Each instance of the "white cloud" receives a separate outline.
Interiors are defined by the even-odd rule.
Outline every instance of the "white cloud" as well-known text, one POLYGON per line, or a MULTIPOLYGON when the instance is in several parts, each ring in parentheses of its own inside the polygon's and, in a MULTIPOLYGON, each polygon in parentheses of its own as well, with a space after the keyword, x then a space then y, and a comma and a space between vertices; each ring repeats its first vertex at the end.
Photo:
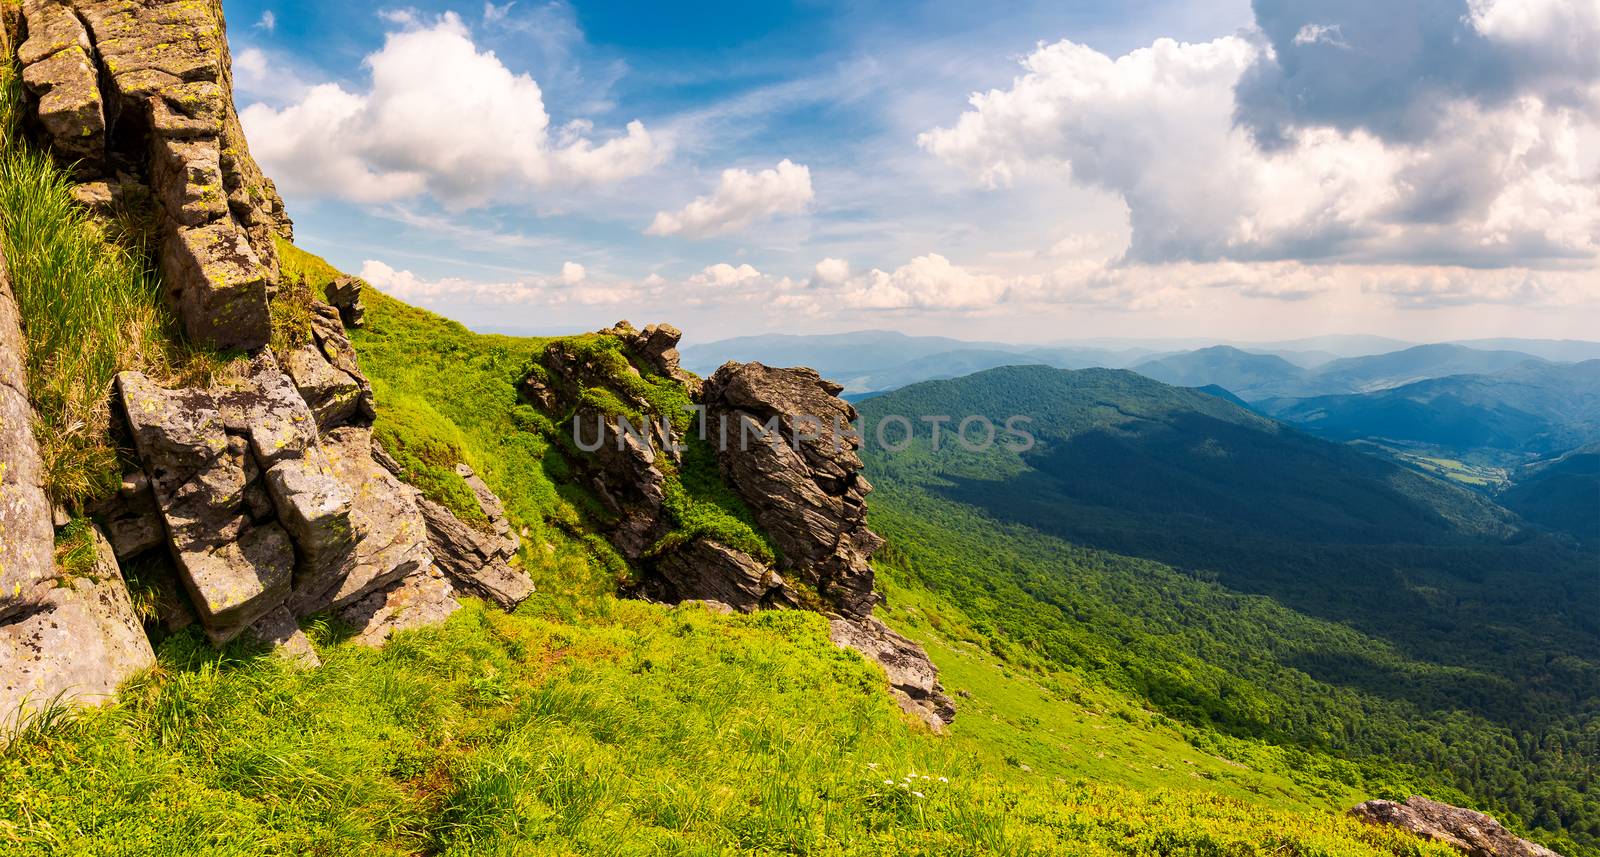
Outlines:
POLYGON ((594 284, 589 282, 583 266, 568 261, 557 276, 534 276, 511 281, 485 282, 453 277, 431 280, 421 277, 408 270, 399 270, 379 260, 365 260, 359 275, 373 286, 397 298, 426 305, 468 304, 606 305, 625 303, 637 297, 639 290, 628 283, 594 284))
POLYGON ((968 309, 993 305, 1003 300, 1009 288, 1007 280, 996 275, 977 273, 953 264, 943 256, 931 253, 917 258, 891 272, 874 269, 864 276, 848 283, 838 295, 846 306, 867 309, 968 309))
POLYGON ((696 285, 705 285, 723 287, 739 286, 759 279, 763 276, 760 271, 748 264, 741 264, 736 267, 726 263, 715 263, 689 278, 689 283, 696 285))
MULTIPOLYGON (((1012 186, 1029 173, 1065 175, 1084 185, 1114 192, 1126 202, 1132 233, 1126 258, 1152 264, 1186 260, 1318 259, 1564 265, 1600 254, 1600 186, 1593 180, 1600 163, 1580 142, 1598 132, 1596 116, 1526 97, 1499 108, 1462 100, 1443 110, 1438 139, 1414 145, 1386 142, 1368 131, 1310 127, 1292 130, 1285 147, 1264 152, 1235 120, 1235 87, 1262 51, 1246 38, 1228 37, 1196 45, 1164 39, 1116 59, 1067 40, 1042 47, 1024 60, 1025 71, 1009 88, 972 95, 971 108, 952 125, 919 135, 920 146, 992 187, 1012 186)), ((1323 28, 1312 35, 1321 40, 1339 33, 1323 28)))
POLYGON ((270 33, 275 31, 277 21, 275 13, 271 10, 266 10, 261 15, 255 27, 270 33))
POLYGON ((719 184, 711 195, 698 197, 677 212, 658 212, 645 233, 653 235, 682 235, 692 238, 700 238, 742 230, 758 220, 778 215, 803 212, 814 198, 809 168, 784 159, 773 168, 754 173, 743 169, 727 169, 722 172, 719 184))
POLYGON ((382 49, 365 59, 372 77, 369 91, 354 94, 333 83, 313 87, 299 102, 280 109, 253 103, 240 114, 257 158, 287 193, 306 196, 334 196, 361 202, 391 201, 427 193, 454 209, 525 196, 530 190, 615 181, 640 174, 656 166, 665 156, 664 149, 637 120, 628 124, 625 133, 596 144, 584 134, 588 126, 568 125, 554 141, 540 86, 531 77, 511 72, 492 52, 479 52, 460 17, 448 12, 427 27, 410 18, 389 17, 409 27, 389 34, 382 49))
POLYGON ((817 263, 814 269, 812 279, 813 283, 824 285, 837 285, 846 282, 850 275, 850 267, 847 260, 829 257, 823 259, 817 263))

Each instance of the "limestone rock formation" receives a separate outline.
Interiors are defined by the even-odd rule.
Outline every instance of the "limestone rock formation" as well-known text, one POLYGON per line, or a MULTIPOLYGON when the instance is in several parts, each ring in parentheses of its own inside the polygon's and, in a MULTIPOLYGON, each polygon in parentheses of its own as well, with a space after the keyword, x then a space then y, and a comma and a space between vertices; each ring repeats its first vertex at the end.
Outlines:
POLYGON ((706 381, 703 394, 706 413, 724 475, 776 543, 783 556, 782 571, 814 587, 821 596, 849 618, 869 616, 877 600, 869 560, 883 540, 867 528, 865 496, 872 489, 860 472, 859 439, 849 431, 857 412, 836 396, 842 389, 807 369, 773 369, 758 363, 728 363, 706 381))
POLYGON ((1385 800, 1371 800, 1350 809, 1350 815, 1367 823, 1400 827, 1426 839, 1443 843, 1455 848, 1472 857, 1561 857, 1556 852, 1515 836, 1494 819, 1482 813, 1441 803, 1419 796, 1412 796, 1402 803, 1385 800))
POLYGON ((275 188, 251 158, 232 100, 231 66, 219 0, 28 0, 22 10, 28 37, 19 51, 25 85, 36 101, 33 113, 44 143, 64 162, 76 163, 78 173, 92 188, 83 198, 96 207, 129 182, 115 170, 149 171, 138 178, 151 187, 161 215, 163 238, 159 261, 170 296, 190 338, 215 346, 253 349, 265 344, 271 331, 267 302, 280 276, 273 235, 293 235, 275 188))

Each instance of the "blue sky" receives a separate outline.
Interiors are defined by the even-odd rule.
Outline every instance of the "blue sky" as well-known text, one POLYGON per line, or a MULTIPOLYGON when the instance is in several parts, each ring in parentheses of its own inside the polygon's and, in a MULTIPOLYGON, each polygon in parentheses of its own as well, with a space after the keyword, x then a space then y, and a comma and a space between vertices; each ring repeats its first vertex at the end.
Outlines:
POLYGON ((1374 0, 1217 2, 649 4, 431 3, 403 6, 226 0, 240 108, 254 152, 282 189, 302 245, 400 295, 482 329, 531 332, 593 328, 621 319, 676 322, 695 341, 766 330, 825 331, 871 328, 1038 341, 1113 335, 1275 339, 1332 332, 1380 332, 1419 340, 1498 335, 1594 336, 1600 278, 1600 0, 1448 0, 1402 7, 1374 0))

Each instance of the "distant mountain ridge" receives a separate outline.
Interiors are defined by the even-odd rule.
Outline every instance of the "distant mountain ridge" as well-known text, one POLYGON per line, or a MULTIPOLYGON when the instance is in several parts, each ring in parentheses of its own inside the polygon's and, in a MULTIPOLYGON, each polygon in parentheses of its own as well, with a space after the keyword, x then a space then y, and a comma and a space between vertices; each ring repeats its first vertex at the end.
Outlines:
POLYGON ((1571 364, 1526 361, 1493 373, 1455 375, 1429 379, 1371 393, 1256 401, 1255 408, 1318 435, 1334 440, 1383 439, 1463 451, 1490 450, 1544 456, 1554 455, 1600 439, 1600 359, 1571 364))
POLYGON ((1600 357, 1600 342, 1514 339, 1421 345, 1383 337, 1360 335, 1325 336, 1274 342, 1222 342, 1199 339, 1089 339, 1048 345, 965 340, 940 336, 916 336, 878 329, 835 334, 780 334, 748 336, 681 347, 684 367, 706 376, 728 360, 757 361, 776 366, 807 366, 842 384, 852 397, 891 390, 922 381, 956 377, 1006 365, 1042 365, 1057 368, 1135 368, 1165 382, 1188 386, 1217 385, 1248 401, 1346 394, 1401 386, 1410 382, 1449 375, 1494 372, 1526 360, 1562 361, 1600 357))

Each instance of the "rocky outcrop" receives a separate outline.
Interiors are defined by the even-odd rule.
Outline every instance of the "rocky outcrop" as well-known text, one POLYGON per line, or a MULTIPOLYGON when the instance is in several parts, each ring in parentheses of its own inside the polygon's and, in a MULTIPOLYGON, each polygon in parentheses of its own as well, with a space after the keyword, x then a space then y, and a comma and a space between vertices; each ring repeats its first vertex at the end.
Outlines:
POLYGON ((466 464, 459 464, 456 470, 471 490, 488 525, 487 531, 469 526, 440 504, 424 499, 419 501, 435 561, 457 590, 489 601, 507 610, 513 609, 533 593, 535 587, 527 574, 511 564, 520 546, 499 500, 466 464))
POLYGON ((1350 815, 1367 823, 1399 827, 1426 839, 1443 843, 1455 848, 1472 857, 1561 857, 1556 852, 1515 836, 1494 819, 1482 813, 1437 802, 1418 796, 1412 796, 1402 803, 1385 800, 1371 800, 1350 809, 1350 815))
MULTIPOLYGON (((426 571, 433 562, 417 493, 375 462, 370 431, 361 425, 341 425, 327 413, 316 414, 268 349, 250 361, 242 377, 213 388, 165 390, 138 373, 124 373, 117 378, 122 407, 180 576, 207 634, 220 644, 281 609, 296 617, 349 604, 408 575, 426 571)), ((137 500, 125 503, 133 519, 137 500)), ((357 417, 355 410, 345 410, 340 419, 357 417)))
POLYGON ((345 276, 338 278, 324 288, 327 303, 337 309, 345 328, 358 329, 365 325, 365 306, 362 300, 364 282, 358 278, 345 276))
POLYGON ((773 369, 758 363, 728 363, 705 382, 703 399, 720 466, 729 485, 749 506, 782 555, 780 568, 789 576, 809 584, 843 615, 853 618, 869 616, 877 600, 869 558, 884 542, 867 528, 865 496, 872 489, 861 474, 863 464, 857 452, 860 441, 849 429, 856 417, 854 408, 836 397, 842 389, 808 369, 773 369))
POLYGON ((675 327, 665 323, 647 325, 641 332, 625 320, 609 328, 598 331, 602 335, 614 336, 650 370, 657 374, 681 383, 694 395, 699 395, 701 380, 681 368, 677 346, 683 334, 675 327))
POLYGON ((903 710, 920 718, 934 731, 942 731, 945 725, 953 721, 956 711, 953 701, 946 695, 938 679, 937 669, 920 646, 890 628, 873 615, 858 619, 836 618, 830 619, 830 638, 835 645, 857 651, 883 667, 894 697, 903 710))
POLYGON ((23 68, 23 83, 30 96, 37 100, 35 116, 57 159, 86 177, 97 175, 106 165, 106 116, 100 88, 96 53, 84 23, 70 7, 31 0, 23 5, 29 34, 18 50, 18 59, 23 68))
POLYGON ((345 330, 364 321, 359 280, 340 280, 327 293, 334 304, 311 302, 308 334, 275 354, 268 306, 280 281, 275 239, 292 239, 293 228, 273 185, 250 156, 236 112, 220 0, 27 0, 0 8, 0 22, 18 51, 28 102, 25 129, 79 180, 73 198, 97 215, 153 215, 160 229, 154 247, 170 303, 191 342, 249 355, 224 366, 208 386, 175 389, 135 371, 117 376, 113 404, 134 456, 120 490, 89 509, 109 534, 95 530, 100 561, 94 574, 65 578, 54 566, 54 527, 32 432, 17 312, 3 275, 0 280, 0 574, 0 715, 15 710, 22 694, 104 696, 131 672, 151 664, 151 648, 120 576, 119 560, 135 561, 156 608, 144 619, 158 636, 196 623, 218 645, 247 632, 303 667, 317 665, 317 654, 297 622, 313 612, 331 611, 354 626, 357 640, 378 644, 396 630, 442 619, 456 608, 457 587, 509 607, 526 598, 533 584, 511 561, 519 545, 497 497, 472 473, 463 474, 491 527, 433 539, 420 494, 384 466, 369 429, 375 417, 374 396, 345 330), (444 571, 435 567, 431 541, 446 546, 444 571))
POLYGON ((162 225, 160 265, 169 295, 190 338, 213 346, 255 349, 266 343, 270 333, 268 300, 280 276, 273 235, 293 235, 277 191, 251 158, 232 100, 231 66, 219 0, 27 0, 22 9, 27 38, 18 52, 40 137, 62 162, 72 163, 91 190, 84 196, 93 208, 130 185, 147 185, 156 201, 162 225))
POLYGON ((937 671, 923 650, 871 615, 878 601, 870 558, 883 541, 867 528, 865 498, 871 487, 862 476, 853 408, 836 397, 842 389, 807 369, 773 369, 757 363, 726 365, 703 384, 678 366, 676 328, 654 324, 641 331, 623 321, 594 335, 551 342, 521 385, 525 397, 561 425, 572 468, 590 488, 609 518, 602 523, 613 546, 641 572, 631 594, 665 602, 699 601, 729 611, 804 607, 829 614, 832 640, 881 664, 900 706, 938 731, 954 718, 955 708, 937 681, 937 671), (665 505, 670 479, 684 464, 682 445, 669 429, 678 415, 661 412, 656 402, 681 401, 682 394, 659 396, 661 382, 679 385, 705 409, 698 430, 713 452, 724 483, 743 501, 777 549, 776 567, 703 534, 681 538, 665 505))
POLYGON ((294 348, 285 358, 285 368, 302 396, 315 414, 318 425, 326 429, 354 422, 369 424, 375 419, 376 413, 371 386, 358 366, 355 352, 345 332, 339 312, 330 305, 317 302, 312 304, 311 341, 294 348))

